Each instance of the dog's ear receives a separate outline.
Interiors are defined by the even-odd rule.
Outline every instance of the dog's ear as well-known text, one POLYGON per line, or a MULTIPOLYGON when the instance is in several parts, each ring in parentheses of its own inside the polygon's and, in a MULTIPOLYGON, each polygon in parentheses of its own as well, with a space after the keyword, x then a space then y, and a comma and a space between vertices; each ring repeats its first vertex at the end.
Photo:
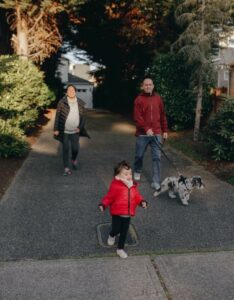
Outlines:
POLYGON ((197 185, 198 181, 198 176, 193 176, 191 182, 193 186, 197 185))
POLYGON ((203 182, 202 181, 201 176, 196 176, 192 177, 192 185, 194 186, 198 186, 199 187, 204 186, 203 182))
POLYGON ((199 187, 201 188, 205 187, 205 185, 201 177, 199 175, 198 179, 199 187))
POLYGON ((178 182, 178 183, 182 182, 184 185, 187 178, 182 175, 180 175, 178 182))

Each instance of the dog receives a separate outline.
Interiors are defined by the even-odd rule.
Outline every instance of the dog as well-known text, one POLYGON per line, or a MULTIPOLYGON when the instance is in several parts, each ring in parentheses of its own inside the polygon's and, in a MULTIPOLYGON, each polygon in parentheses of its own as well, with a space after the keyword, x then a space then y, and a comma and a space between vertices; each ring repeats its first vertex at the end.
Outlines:
POLYGON ((168 194, 170 198, 177 198, 177 194, 178 195, 183 205, 188 205, 188 202, 190 198, 190 195, 193 189, 203 189, 205 185, 204 184, 201 177, 199 176, 194 176, 190 178, 187 178, 181 175, 180 177, 169 177, 165 178, 163 182, 161 184, 161 189, 158 191, 154 191, 154 196, 157 196, 162 193, 168 190, 168 194))

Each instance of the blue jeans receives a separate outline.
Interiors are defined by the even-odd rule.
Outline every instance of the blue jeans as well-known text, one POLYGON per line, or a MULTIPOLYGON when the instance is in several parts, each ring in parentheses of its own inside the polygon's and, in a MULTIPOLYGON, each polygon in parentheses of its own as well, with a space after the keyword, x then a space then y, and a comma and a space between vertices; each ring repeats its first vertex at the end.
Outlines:
POLYGON ((149 136, 144 135, 146 136, 138 136, 136 140, 135 163, 134 161, 134 172, 139 173, 143 172, 142 171, 144 154, 147 149, 147 148, 149 144, 151 148, 152 166, 152 183, 155 183, 160 185, 161 177, 161 152, 158 146, 158 142, 160 147, 161 147, 161 135, 149 136))

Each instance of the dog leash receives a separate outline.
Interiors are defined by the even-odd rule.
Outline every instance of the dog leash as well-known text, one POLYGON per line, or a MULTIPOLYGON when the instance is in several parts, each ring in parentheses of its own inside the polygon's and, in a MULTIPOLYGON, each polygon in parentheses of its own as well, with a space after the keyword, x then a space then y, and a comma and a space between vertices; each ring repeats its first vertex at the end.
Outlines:
POLYGON ((157 140, 156 136, 153 136, 156 143, 160 151, 163 153, 166 158, 170 163, 176 171, 178 175, 182 178, 186 178, 183 176, 182 175, 178 169, 174 164, 169 158, 166 154, 164 150, 162 149, 163 145, 163 143, 161 143, 157 140))
POLYGON ((185 186, 188 191, 190 190, 187 187, 185 179, 186 181, 186 177, 181 174, 179 170, 169 158, 166 154, 164 150, 162 149, 163 145, 163 143, 160 143, 157 139, 155 135, 154 138, 154 139, 157 145, 160 150, 164 155, 166 158, 177 172, 177 174, 178 174, 180 178, 179 177, 179 182, 182 182, 185 186))

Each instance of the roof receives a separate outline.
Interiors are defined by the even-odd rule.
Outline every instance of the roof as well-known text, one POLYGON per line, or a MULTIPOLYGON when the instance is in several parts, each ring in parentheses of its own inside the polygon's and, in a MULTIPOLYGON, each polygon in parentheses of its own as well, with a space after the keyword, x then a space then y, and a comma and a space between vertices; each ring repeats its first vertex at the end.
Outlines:
POLYGON ((69 72, 68 74, 68 82, 72 84, 72 83, 75 84, 91 85, 92 85, 94 84, 89 81, 79 77, 71 74, 69 72))
POLYGON ((74 63, 73 68, 72 74, 86 80, 90 81, 90 80, 92 77, 90 73, 91 72, 90 65, 88 64, 75 64, 74 63))

